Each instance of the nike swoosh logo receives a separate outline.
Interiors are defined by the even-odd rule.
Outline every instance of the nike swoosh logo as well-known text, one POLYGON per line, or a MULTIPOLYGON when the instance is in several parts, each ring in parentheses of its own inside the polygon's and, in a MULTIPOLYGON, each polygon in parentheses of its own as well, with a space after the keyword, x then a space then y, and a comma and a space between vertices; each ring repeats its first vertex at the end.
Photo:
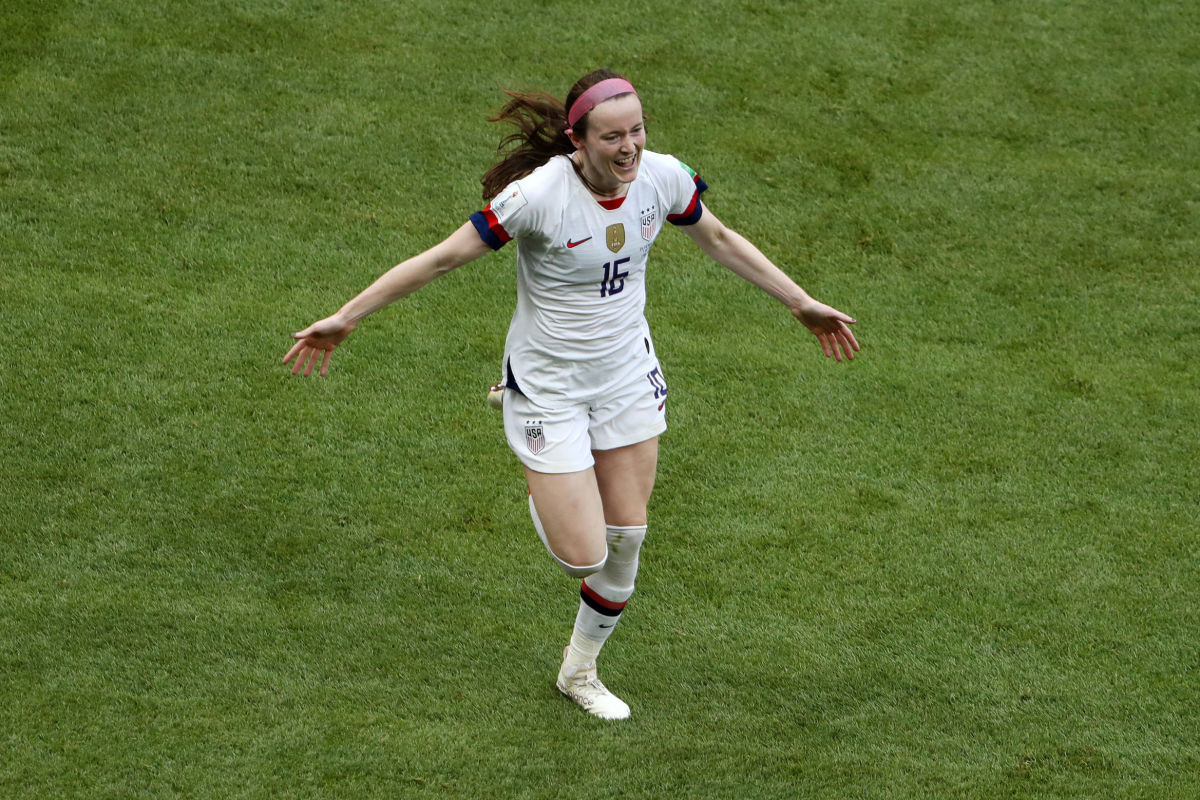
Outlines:
POLYGON ((611 628, 615 627, 615 622, 614 625, 609 625, 599 624, 598 627, 601 628, 611 628))
POLYGON ((574 241, 568 240, 567 245, 568 248, 573 248, 586 242, 591 240, 593 237, 590 236, 582 240, 574 241))

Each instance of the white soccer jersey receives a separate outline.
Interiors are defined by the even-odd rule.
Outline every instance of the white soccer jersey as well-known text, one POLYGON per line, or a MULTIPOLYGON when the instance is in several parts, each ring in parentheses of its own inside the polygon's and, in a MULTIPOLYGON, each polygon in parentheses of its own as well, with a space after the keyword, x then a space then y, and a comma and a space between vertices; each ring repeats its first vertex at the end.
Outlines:
POLYGON ((481 237, 495 250, 514 238, 517 242, 517 305, 505 344, 508 375, 532 399, 555 394, 564 377, 590 364, 599 367, 641 346, 649 331, 644 317, 646 256, 666 220, 677 225, 695 224, 703 213, 698 195, 708 187, 694 172, 672 156, 643 150, 638 174, 625 197, 615 201, 597 202, 577 175, 568 156, 557 156, 529 175, 510 184, 485 209, 470 216, 481 237))

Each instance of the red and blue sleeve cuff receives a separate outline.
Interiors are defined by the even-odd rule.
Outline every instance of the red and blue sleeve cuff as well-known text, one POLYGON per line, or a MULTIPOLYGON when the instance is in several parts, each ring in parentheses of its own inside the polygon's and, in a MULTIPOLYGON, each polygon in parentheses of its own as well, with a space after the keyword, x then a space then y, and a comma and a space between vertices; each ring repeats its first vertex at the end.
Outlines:
POLYGON ((677 226, 685 226, 692 225, 698 222, 704 210, 699 196, 708 189, 707 184, 698 176, 694 176, 696 188, 688 207, 681 213, 667 216, 667 221, 677 226))
POLYGON ((489 204, 487 207, 470 215, 470 219, 481 238, 491 249, 498 250, 512 238, 499 222, 489 204))

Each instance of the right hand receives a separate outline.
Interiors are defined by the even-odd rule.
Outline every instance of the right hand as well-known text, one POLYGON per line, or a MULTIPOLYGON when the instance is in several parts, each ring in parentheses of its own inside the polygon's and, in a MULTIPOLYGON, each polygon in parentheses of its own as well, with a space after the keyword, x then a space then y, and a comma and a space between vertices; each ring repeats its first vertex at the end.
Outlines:
POLYGON ((321 357, 320 376, 326 375, 333 351, 356 328, 356 323, 346 322, 335 315, 314 323, 307 328, 291 335, 296 342, 283 358, 283 364, 296 360, 291 374, 299 374, 303 368, 303 376, 309 376, 316 365, 318 358, 321 357))

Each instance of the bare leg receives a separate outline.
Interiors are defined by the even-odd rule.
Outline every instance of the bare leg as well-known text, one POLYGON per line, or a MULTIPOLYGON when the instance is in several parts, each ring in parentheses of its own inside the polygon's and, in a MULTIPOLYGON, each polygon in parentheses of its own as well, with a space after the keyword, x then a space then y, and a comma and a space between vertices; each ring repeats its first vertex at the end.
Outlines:
POLYGON ((551 551, 561 560, 574 565, 597 564, 606 557, 606 525, 625 526, 643 526, 647 524, 647 506, 655 481, 659 440, 655 438, 634 445, 608 450, 593 451, 595 467, 572 473, 543 473, 525 468, 528 484, 551 551))
POLYGON ((579 566, 597 564, 605 560, 607 549, 604 509, 594 470, 590 468, 579 472, 554 474, 536 472, 526 467, 526 475, 534 503, 545 533, 548 546, 554 555, 566 563, 579 566))
POLYGON ((570 644, 565 651, 557 682, 558 689, 593 715, 607 719, 622 719, 630 715, 629 706, 606 689, 597 676, 596 661, 603 646, 613 631, 634 588, 640 547, 646 533, 647 505, 654 483, 657 460, 657 438, 633 445, 609 450, 594 450, 595 465, 591 472, 602 508, 601 523, 606 550, 603 566, 585 579, 581 586, 581 599, 570 644))
POLYGON ((656 437, 636 444, 610 450, 593 450, 595 476, 602 502, 605 521, 608 525, 623 526, 643 526, 647 524, 647 507, 655 481, 658 452, 658 439, 656 437))

